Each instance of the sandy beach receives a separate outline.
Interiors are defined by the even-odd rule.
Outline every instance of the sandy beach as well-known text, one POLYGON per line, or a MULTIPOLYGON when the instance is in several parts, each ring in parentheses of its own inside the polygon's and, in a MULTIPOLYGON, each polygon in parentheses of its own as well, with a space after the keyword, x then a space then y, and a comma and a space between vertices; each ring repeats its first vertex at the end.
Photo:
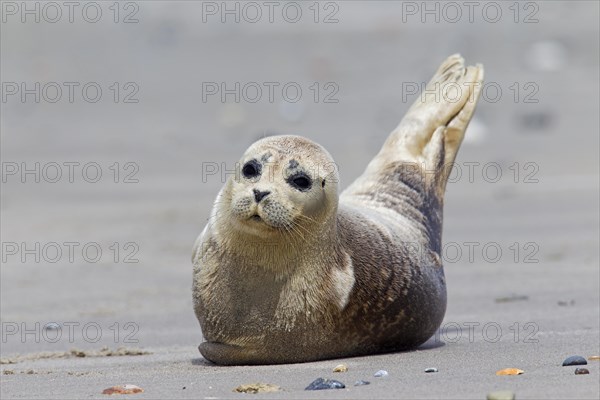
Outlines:
POLYGON ((0 47, 2 94, 0 125, 2 172, 1 197, 1 395, 2 399, 107 398, 101 391, 115 385, 134 384, 145 392, 118 397, 139 399, 170 398, 333 398, 484 398, 493 391, 512 391, 517 398, 598 399, 600 360, 587 360, 588 375, 574 375, 575 366, 561 366, 568 356, 600 356, 599 153, 599 3, 588 1, 480 2, 471 11, 462 1, 453 4, 391 1, 274 2, 273 10, 261 2, 249 6, 242 2, 158 1, 78 3, 71 11, 63 4, 3 2, 0 47), (443 59, 458 51, 469 64, 485 64, 487 85, 458 157, 445 199, 443 253, 448 292, 447 314, 437 334, 416 351, 291 365, 220 367, 203 360, 197 348, 203 338, 192 308, 192 244, 205 225, 216 194, 244 150, 258 138, 273 134, 300 134, 322 144, 338 163, 343 189, 362 172, 443 59), (254 381, 279 385, 282 391, 250 395, 232 391, 254 381), (305 392, 304 388, 319 377, 340 380, 346 389, 305 392), (518 368, 526 372, 517 376, 496 376, 496 370, 518 368), (349 366, 346 373, 331 372, 341 362, 349 366), (387 377, 373 377, 377 370, 387 370, 387 377), (370 381, 369 385, 353 386, 357 380, 370 381))

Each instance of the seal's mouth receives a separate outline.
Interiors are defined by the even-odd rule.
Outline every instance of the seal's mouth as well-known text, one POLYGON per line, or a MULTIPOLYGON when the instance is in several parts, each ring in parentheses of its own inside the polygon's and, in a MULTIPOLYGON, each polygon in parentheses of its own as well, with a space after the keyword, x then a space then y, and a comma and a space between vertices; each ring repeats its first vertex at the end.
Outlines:
POLYGON ((269 229, 276 229, 276 227, 271 225, 271 224, 257 213, 246 219, 247 223, 251 226, 255 227, 259 227, 262 229, 261 230, 266 228, 269 229))

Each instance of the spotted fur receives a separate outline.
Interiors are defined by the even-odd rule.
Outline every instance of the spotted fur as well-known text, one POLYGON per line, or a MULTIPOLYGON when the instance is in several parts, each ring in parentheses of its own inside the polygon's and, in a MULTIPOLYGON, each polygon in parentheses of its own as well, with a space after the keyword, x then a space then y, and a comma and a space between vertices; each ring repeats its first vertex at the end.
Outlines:
POLYGON ((196 242, 194 253, 194 306, 205 340, 199 348, 204 358, 219 364, 258 364, 299 362, 338 357, 370 354, 415 347, 427 340, 440 325, 446 309, 446 286, 440 254, 441 244, 443 199, 448 173, 443 166, 454 160, 478 98, 480 86, 471 85, 458 101, 445 101, 444 83, 483 82, 483 67, 465 67, 461 56, 454 55, 445 61, 429 84, 427 91, 439 88, 441 101, 418 100, 361 176, 345 191, 338 195, 339 178, 332 157, 318 144, 297 136, 281 136, 262 139, 248 149, 240 162, 242 166, 250 160, 261 163, 259 176, 230 178, 218 195, 208 224, 196 242), (311 185, 303 188, 289 181, 299 170, 311 185), (258 200, 253 190, 268 194, 258 200))

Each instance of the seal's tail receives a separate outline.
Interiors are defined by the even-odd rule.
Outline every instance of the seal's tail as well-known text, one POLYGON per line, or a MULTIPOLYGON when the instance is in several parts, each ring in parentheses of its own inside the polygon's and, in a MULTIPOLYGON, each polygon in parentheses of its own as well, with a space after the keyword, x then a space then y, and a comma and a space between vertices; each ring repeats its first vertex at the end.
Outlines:
POLYGON ((412 106, 396 130, 392 135, 405 136, 412 138, 413 151, 422 156, 426 169, 433 167, 440 171, 435 175, 437 182, 435 182, 440 195, 443 196, 448 177, 465 134, 468 125, 474 113, 483 85, 484 70, 481 64, 474 66, 465 67, 463 58, 457 54, 448 58, 440 67, 421 96, 412 106), (416 120, 423 128, 410 133, 410 126, 416 120))
POLYGON ((468 125, 473 115, 482 88, 484 72, 483 65, 465 66, 463 57, 455 53, 444 61, 419 97, 411 107, 396 129, 392 133, 383 148, 390 160, 410 162, 416 162, 437 180, 436 185, 443 195, 447 179, 468 125), (439 172, 432 175, 431 171, 437 171, 441 168, 439 172))

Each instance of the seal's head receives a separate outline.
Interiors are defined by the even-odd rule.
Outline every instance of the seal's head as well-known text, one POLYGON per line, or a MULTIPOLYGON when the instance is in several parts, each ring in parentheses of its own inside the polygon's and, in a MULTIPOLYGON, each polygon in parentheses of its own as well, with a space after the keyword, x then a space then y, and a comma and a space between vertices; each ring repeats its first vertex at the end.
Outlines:
POLYGON ((337 169, 332 158, 324 148, 308 139, 296 136, 275 136, 262 139, 251 145, 242 157, 236 169, 236 175, 229 178, 219 205, 224 214, 231 216, 230 227, 254 235, 265 236, 269 232, 277 234, 280 230, 301 232, 314 223, 323 223, 336 212, 338 200, 338 178, 337 169))

